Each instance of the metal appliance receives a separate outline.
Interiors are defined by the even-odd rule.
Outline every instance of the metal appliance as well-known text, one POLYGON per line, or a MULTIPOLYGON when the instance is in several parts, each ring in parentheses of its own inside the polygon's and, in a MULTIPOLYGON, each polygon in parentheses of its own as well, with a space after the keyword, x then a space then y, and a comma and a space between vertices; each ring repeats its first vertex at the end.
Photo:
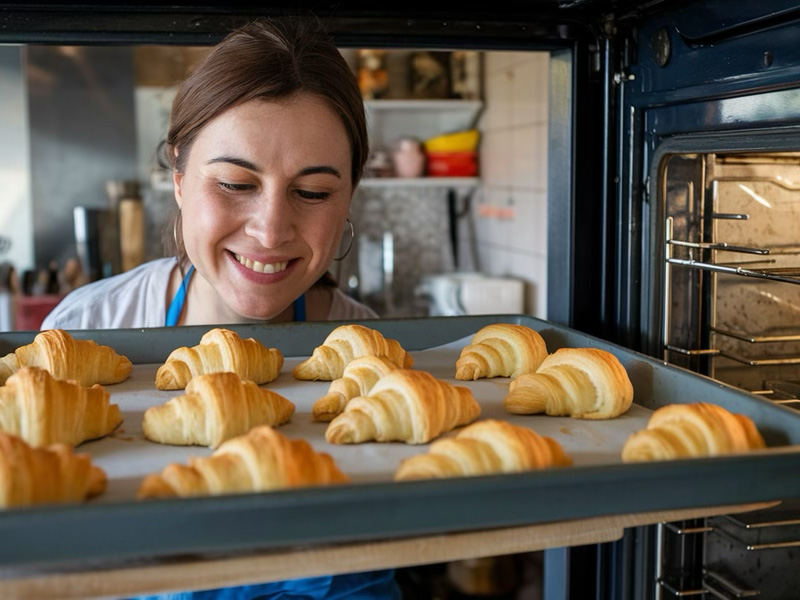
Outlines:
MULTIPOLYGON (((542 50, 551 52, 550 77, 548 243, 548 319, 720 379, 791 407, 797 404, 800 319, 796 317, 800 259, 793 227, 800 158, 800 2, 786 0, 735 2, 727 0, 530 0, 475 6, 447 2, 380 7, 345 1, 322 8, 316 3, 293 3, 291 11, 322 10, 342 46, 542 50)), ((795 598, 800 587, 800 571, 791 565, 791 548, 798 546, 796 500, 788 498, 777 511, 757 513, 744 519, 723 518, 632 529, 617 543, 545 552, 546 598, 650 599, 675 597, 722 598, 744 597, 795 598)), ((214 43, 231 27, 257 15, 287 13, 285 5, 255 6, 249 3, 153 2, 131 5, 118 2, 84 3, 79 14, 64 5, 17 2, 0 7, 0 42, 80 43, 214 43)))
POLYGON ((497 314, 519 314, 524 312, 524 281, 509 277, 490 277, 478 272, 457 272, 445 274, 425 276, 416 293, 427 299, 429 316, 443 316, 497 314))

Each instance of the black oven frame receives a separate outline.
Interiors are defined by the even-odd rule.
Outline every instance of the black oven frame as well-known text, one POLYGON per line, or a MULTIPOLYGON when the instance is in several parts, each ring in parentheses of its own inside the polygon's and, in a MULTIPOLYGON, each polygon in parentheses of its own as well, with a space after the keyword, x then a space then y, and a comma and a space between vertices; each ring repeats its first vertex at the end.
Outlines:
MULTIPOLYGON (((613 221, 623 226, 611 229, 610 252, 614 259, 603 280, 614 288, 606 291, 610 309, 603 317, 607 338, 654 356, 663 356, 665 341, 662 337, 665 255, 663 168, 667 156, 683 153, 797 151, 800 145, 800 53, 792 41, 800 30, 800 6, 795 2, 775 0, 759 3, 735 3, 711 0, 678 4, 673 10, 656 11, 621 24, 616 47, 635 49, 632 61, 620 55, 617 62, 622 68, 615 99, 617 111, 616 180, 613 221)), ((659 531, 656 526, 627 531, 622 541, 602 547, 572 551, 565 562, 572 563, 580 553, 597 563, 597 579, 606 581, 593 587, 595 598, 658 598, 655 563, 659 558, 659 531)), ((680 550, 694 555, 695 566, 702 564, 702 543, 697 538, 680 550)), ((688 575, 689 587, 696 587, 701 577, 697 572, 688 575)), ((689 528, 703 523, 682 523, 689 528)))

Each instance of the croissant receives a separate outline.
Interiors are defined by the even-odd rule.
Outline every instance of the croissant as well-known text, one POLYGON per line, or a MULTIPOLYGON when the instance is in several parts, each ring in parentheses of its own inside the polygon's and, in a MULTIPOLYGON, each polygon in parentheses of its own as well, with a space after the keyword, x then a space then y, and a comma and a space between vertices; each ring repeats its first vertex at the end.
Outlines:
POLYGON ((0 432, 0 507, 5 508, 47 503, 70 502, 79 502, 104 492, 108 481, 105 472, 100 468, 92 464, 90 456, 84 453, 75 454, 70 446, 62 444, 55 444, 45 448, 34 448, 18 437, 0 432))
POLYGON ((572 462, 559 443, 549 437, 541 436, 528 428, 517 426, 502 420, 488 419, 468 425, 454 436, 437 440, 432 443, 428 452, 402 461, 394 476, 395 480, 439 478, 518 472, 562 466, 570 466, 572 462))
POLYGON ((537 331, 522 325, 500 323, 485 326, 474 335, 470 344, 463 349, 457 361, 455 378, 459 380, 476 380, 480 378, 505 377, 516 377, 523 374, 535 372, 547 355, 545 341, 537 331))
POLYGON ((202 336, 199 345, 192 347, 181 347, 174 350, 156 373, 156 387, 161 390, 184 389, 193 376, 217 372, 234 372, 242 379, 252 381, 258 384, 270 383, 278 377, 284 361, 282 353, 277 348, 268 348, 254 338, 242 339, 236 332, 226 329, 216 328, 210 330, 202 336))
POLYGON ((132 368, 132 362, 126 357, 118 354, 109 346, 102 346, 91 340, 83 340, 75 339, 64 330, 54 329, 40 332, 30 344, 19 347, 15 352, 1 359, 6 368, 0 367, 0 379, 8 379, 6 377, 24 366, 39 367, 50 372, 53 377, 60 380, 73 380, 84 386, 90 386, 96 384, 112 384, 121 382, 129 378, 132 368), (5 372, 6 378, 1 374, 5 372))
POLYGON ((535 373, 522 375, 512 380, 504 404, 507 411, 517 414, 530 414, 543 413, 556 416, 569 416, 587 419, 604 419, 615 418, 628 410, 633 400, 633 388, 625 369, 614 355, 606 351, 593 348, 562 348, 547 357, 535 373))
POLYGON ((30 445, 38 447, 56 443, 75 445, 87 440, 105 436, 115 429, 122 421, 118 405, 109 403, 109 393, 101 386, 84 387, 72 381, 58 381, 45 370, 35 367, 24 367, 8 379, 6 385, 0 388, 0 430, 21 437, 30 445))
POLYGON ((366 356, 381 356, 386 358, 399 368, 410 368, 413 364, 413 359, 396 340, 386 338, 378 331, 362 325, 350 324, 337 327, 329 334, 322 345, 314 349, 312 356, 296 366, 293 371, 294 378, 302 380, 320 380, 331 381, 342 377, 346 365, 355 358, 366 356))
POLYGON ((468 388, 452 385, 436 378, 428 372, 405 369, 398 369, 381 378, 372 388, 367 396, 360 396, 353 399, 346 405, 344 412, 333 419, 326 430, 326 441, 336 444, 358 443, 375 440, 379 442, 400 441, 412 444, 423 444, 456 427, 472 422, 480 415, 481 408, 468 388))
POLYGON ((646 429, 636 432, 626 441, 622 451, 622 462, 663 460, 737 453, 765 447, 765 442, 751 419, 744 415, 731 413, 722 407, 708 403, 666 405, 656 410, 650 417, 646 429))
POLYGON ((248 434, 225 441, 211 456, 189 458, 189 465, 170 464, 159 474, 148 475, 143 481, 137 494, 138 498, 214 495, 266 491, 291 487, 334 484, 348 481, 348 477, 339 469, 329 454, 316 452, 306 440, 290 440, 269 426, 263 425, 252 429, 248 434))
POLYGON ((295 411, 295 405, 276 392, 261 388, 255 382, 242 380, 235 373, 221 372, 194 377, 187 385, 185 395, 174 397, 162 405, 149 408, 144 412, 143 429, 146 438, 159 443, 181 445, 201 445, 215 448, 228 439, 244 434, 257 425, 280 425, 289 420, 295 411))
POLYGON ((365 356, 354 359, 345 366, 342 377, 333 381, 330 386, 327 394, 316 401, 312 408, 313 416, 316 421, 329 421, 342 412, 350 399, 366 394, 381 377, 398 368, 385 357, 365 356))
POLYGON ((19 370, 20 366, 16 354, 12 352, 1 358, 0 359, 0 385, 4 385, 7 379, 12 375, 19 370))

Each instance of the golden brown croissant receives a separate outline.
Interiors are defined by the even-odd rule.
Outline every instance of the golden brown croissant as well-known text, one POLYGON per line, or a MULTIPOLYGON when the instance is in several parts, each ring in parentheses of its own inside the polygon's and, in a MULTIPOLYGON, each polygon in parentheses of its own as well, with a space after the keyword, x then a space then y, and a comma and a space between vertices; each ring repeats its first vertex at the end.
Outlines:
POLYGON ((532 414, 543 413, 556 416, 569 416, 587 419, 607 419, 617 417, 629 409, 633 399, 633 388, 625 369, 614 355, 606 351, 593 348, 562 348, 547 357, 534 374, 521 375, 511 381, 504 405, 509 412, 517 414, 532 414))
POLYGON ((269 383, 278 377, 284 361, 282 353, 277 348, 268 348, 253 338, 243 339, 234 331, 221 328, 213 328, 203 335, 199 344, 193 347, 181 347, 174 350, 168 357, 164 365, 159 368, 156 375, 156 388, 163 390, 183 389, 194 376, 218 372, 234 372, 242 379, 252 381, 258 384, 269 383))
POLYGON ((112 384, 121 382, 129 378, 132 368, 131 361, 126 357, 118 354, 109 346, 102 346, 91 340, 80 340, 74 338, 64 330, 53 329, 40 332, 30 344, 19 347, 13 354, 15 359, 9 354, 1 360, 7 368, 0 368, 0 380, 4 370, 8 375, 23 367, 38 367, 46 370, 58 380, 73 380, 85 386, 97 384, 112 384))
POLYGON ((752 420, 748 416, 731 413, 722 407, 708 403, 692 403, 667 405, 658 409, 651 415, 646 428, 633 434, 626 442, 622 451, 623 462, 663 460, 737 453, 765 447, 765 443, 752 420))
POLYGON ((74 453, 71 447, 63 444, 55 444, 45 448, 34 448, 18 437, 0 432, 0 507, 6 508, 36 504, 82 501, 89 497, 103 493, 106 487, 107 479, 105 472, 92 464, 90 456, 84 453, 74 453))
POLYGON ((401 463, 394 476, 394 480, 441 478, 517 472, 571 465, 572 461, 558 442, 549 437, 541 436, 529 429, 500 420, 486 419, 466 426, 454 436, 437 440, 432 443, 428 452, 405 460, 401 463))
POLYGON ((4 385, 7 379, 12 375, 19 370, 20 366, 16 354, 12 352, 1 358, 0 359, 0 385, 4 385))
POLYGON ((468 388, 452 385, 436 378, 428 372, 405 369, 398 369, 381 378, 372 388, 367 396, 356 397, 347 404, 343 413, 333 419, 326 430, 326 441, 336 444, 357 443, 375 440, 379 442, 400 441, 412 444, 423 444, 456 427, 472 422, 480 415, 480 407, 468 388))
POLYGON ((109 403, 109 393, 101 386, 84 387, 72 381, 58 381, 46 371, 35 367, 24 367, 8 379, 6 385, 0 388, 0 430, 21 437, 30 445, 38 447, 56 443, 75 445, 87 440, 105 436, 115 429, 122 421, 119 406, 109 403))
POLYGON ((312 409, 314 420, 326 422, 331 420, 343 411, 347 403, 354 397, 365 395, 381 377, 398 368, 385 357, 369 356, 363 356, 352 360, 345 367, 342 377, 332 382, 326 395, 318 399, 314 404, 312 409))
POLYGON ((505 377, 516 377, 522 374, 535 372, 547 355, 545 341, 537 331, 523 325, 499 323, 485 326, 474 335, 470 344, 463 349, 457 361, 455 378, 459 380, 476 380, 480 378, 505 377))
POLYGON ((143 481, 138 492, 138 498, 213 495, 266 491, 291 487, 335 484, 348 481, 348 477, 340 471, 330 455, 316 452, 306 440, 290 440, 269 426, 265 425, 252 429, 248 434, 227 440, 210 457, 194 457, 189 459, 189 465, 170 464, 160 474, 147 476, 143 481))
POLYGON ((296 366, 293 371, 294 378, 302 380, 320 380, 331 381, 342 377, 346 365, 355 358, 363 356, 381 356, 386 358, 399 368, 410 368, 413 364, 413 359, 396 340, 386 338, 378 331, 362 325, 350 324, 337 327, 329 334, 322 345, 314 349, 312 356, 296 366))
POLYGON ((261 388, 253 382, 240 379, 235 373, 221 372, 194 377, 187 385, 185 395, 174 397, 162 405, 149 408, 144 412, 143 429, 146 438, 159 443, 181 445, 201 445, 216 448, 226 440, 246 433, 256 425, 279 425, 288 421, 294 413, 295 405, 276 392, 261 388))

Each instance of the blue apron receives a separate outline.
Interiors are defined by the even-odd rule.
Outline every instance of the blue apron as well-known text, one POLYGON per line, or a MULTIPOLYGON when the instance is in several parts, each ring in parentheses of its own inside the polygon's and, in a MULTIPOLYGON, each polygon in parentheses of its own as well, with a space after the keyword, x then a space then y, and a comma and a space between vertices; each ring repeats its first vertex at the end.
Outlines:
MULTIPOLYGON (((140 596, 139 600, 337 600, 401 600, 401 594, 394 578, 394 570, 390 570, 296 579, 267 583, 197 591, 167 593, 153 596, 140 596)), ((193 264, 188 270, 180 286, 167 311, 165 326, 176 326, 184 306, 189 282, 194 270, 193 264)), ((301 295, 294 303, 295 321, 306 321, 305 295, 301 295)))

